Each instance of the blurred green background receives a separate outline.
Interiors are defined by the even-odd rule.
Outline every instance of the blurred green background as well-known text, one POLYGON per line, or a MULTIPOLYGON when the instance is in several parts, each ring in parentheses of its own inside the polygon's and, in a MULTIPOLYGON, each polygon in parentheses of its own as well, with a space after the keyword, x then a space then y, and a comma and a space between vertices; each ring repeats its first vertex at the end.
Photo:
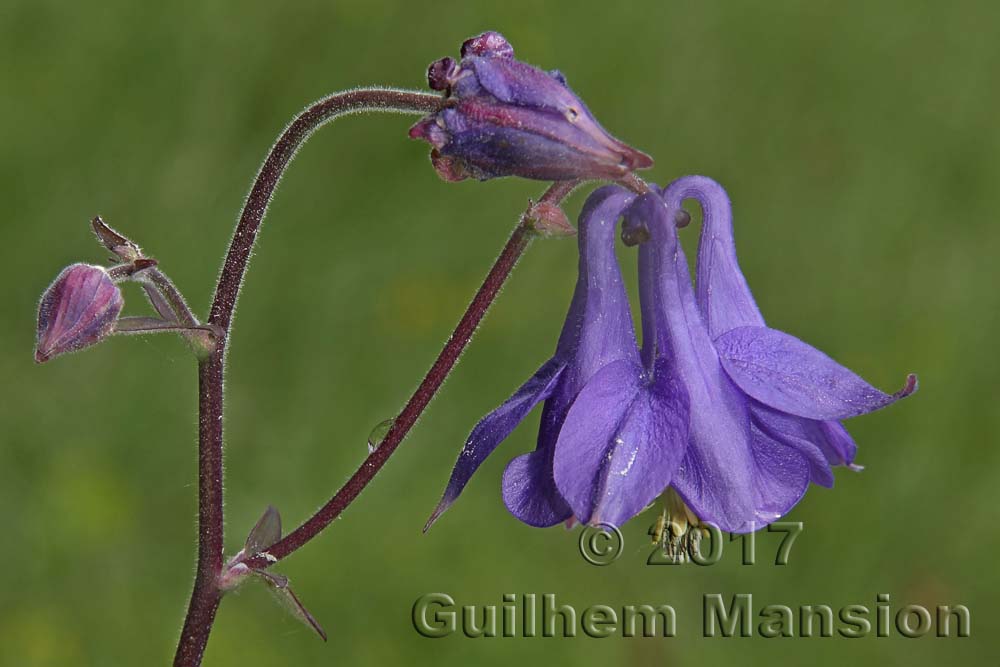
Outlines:
MULTIPOLYGON (((688 172, 710 175, 726 186, 734 202, 741 263, 769 323, 807 340, 885 389, 897 389, 908 371, 919 371, 922 389, 907 402, 848 423, 860 446, 861 475, 839 469, 834 490, 813 488, 788 518, 806 524, 785 568, 770 564, 779 535, 759 534, 757 566, 741 566, 733 544, 716 567, 647 567, 649 512, 626 526, 624 556, 606 569, 589 565, 578 555, 576 533, 526 528, 500 504, 499 479, 507 459, 532 448, 537 412, 483 467, 463 497, 427 536, 420 533, 470 427, 549 357, 576 277, 574 242, 537 242, 523 261, 449 382, 386 469, 332 529, 279 567, 332 638, 324 645, 275 606, 261 586, 224 600, 206 657, 207 665, 562 664, 995 664, 998 592, 997 361, 1000 171, 999 12, 995 3, 878 2, 443 2, 426 5, 389 1, 86 3, 6 0, 0 8, 0 194, 5 206, 0 276, 7 297, 0 322, 0 502, 5 516, 4 583, 0 592, 0 664, 21 666, 166 664, 173 652, 193 576, 196 502, 196 367, 181 342, 167 337, 119 339, 38 368, 31 359, 38 294, 65 264, 105 260, 86 224, 98 212, 157 256, 200 314, 206 311, 220 260, 251 178, 279 129, 306 103, 334 90, 372 83, 422 87, 425 67, 483 29, 499 29, 529 63, 560 69, 606 127, 658 160, 648 177, 661 183, 688 172), (424 639, 410 625, 412 603, 429 592, 448 592, 460 604, 500 604, 502 593, 551 593, 574 606, 670 603, 679 614, 677 638, 424 639), (972 638, 702 639, 701 595, 753 593, 756 608, 772 603, 875 606, 876 593, 890 593, 894 604, 965 604, 972 610, 972 638)), ((412 117, 350 117, 320 132, 298 156, 272 206, 236 319, 227 389, 227 546, 234 551, 268 502, 278 506, 289 528, 308 516, 364 459, 368 430, 397 411, 434 358, 538 182, 441 183, 428 164, 426 146, 405 138, 412 117)), ((139 291, 129 288, 126 307, 145 312, 139 291)), ((620 253, 633 283, 634 253, 620 253)), ((575 195, 567 209, 575 217, 583 197, 575 195)))

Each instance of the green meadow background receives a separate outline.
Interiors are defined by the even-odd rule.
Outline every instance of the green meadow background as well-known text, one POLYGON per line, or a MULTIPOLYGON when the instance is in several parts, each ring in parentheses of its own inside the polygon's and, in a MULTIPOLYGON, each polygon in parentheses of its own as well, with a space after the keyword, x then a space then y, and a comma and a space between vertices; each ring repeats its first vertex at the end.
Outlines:
MULTIPOLYGON (((63 265, 106 260, 87 228, 95 213, 139 241, 205 314, 222 255, 251 179, 277 132, 305 104, 335 90, 373 83, 422 88, 425 66, 484 29, 503 31, 523 60, 563 71, 606 128, 657 158, 651 181, 699 172, 721 181, 733 198, 741 263, 769 323, 803 338, 889 391, 918 371, 922 389, 906 402, 850 422, 864 473, 838 469, 835 489, 813 488, 788 517, 805 525, 785 567, 772 565, 780 535, 758 534, 756 566, 742 566, 735 542, 715 567, 647 567, 649 511, 625 526, 625 553, 608 568, 588 565, 577 552, 577 532, 530 529, 509 516, 500 502, 500 476, 508 459, 533 447, 536 412, 483 467, 459 501, 426 536, 420 533, 470 427, 551 355, 576 276, 574 241, 543 241, 531 247, 452 377, 383 473, 329 531, 278 567, 331 635, 325 645, 275 606, 264 588, 253 585, 223 601, 204 664, 215 666, 301 665, 728 664, 893 665, 994 664, 998 643, 998 391, 1000 148, 1000 13, 991 2, 449 2, 67 2, 7 0, 0 7, 0 285, 0 495, 4 575, 0 595, 0 665, 166 665, 172 657, 195 569, 196 367, 182 343, 169 337, 122 338, 39 367, 32 360, 37 299, 63 265), (677 638, 422 638, 411 627, 411 609, 418 596, 449 593, 459 605, 500 604, 503 593, 551 593, 580 610, 590 605, 671 604, 679 617, 677 638), (972 637, 763 639, 702 637, 702 595, 752 593, 755 604, 867 605, 886 592, 894 606, 964 604, 972 611, 972 637)), ((429 166, 426 146, 405 137, 413 118, 381 116, 348 118, 322 130, 297 157, 274 201, 242 296, 229 357, 226 470, 227 550, 235 551, 267 503, 279 508, 289 529, 305 518, 363 461, 369 430, 398 410, 434 358, 539 182, 443 183, 429 166)), ((145 313, 141 292, 126 292, 129 313, 145 313)), ((634 252, 619 251, 634 289, 634 252)), ((567 208, 574 219, 584 198, 575 194, 567 208)), ((683 239, 693 249, 697 225, 683 239)))

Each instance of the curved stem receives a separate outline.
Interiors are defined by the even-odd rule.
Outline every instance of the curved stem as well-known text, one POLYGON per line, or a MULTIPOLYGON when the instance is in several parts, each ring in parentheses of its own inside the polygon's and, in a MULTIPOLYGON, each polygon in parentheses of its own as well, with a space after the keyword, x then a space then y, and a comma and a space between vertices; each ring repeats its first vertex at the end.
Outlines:
POLYGON ((337 93, 315 103, 298 115, 282 133, 268 154, 251 188, 229 247, 216 289, 208 324, 218 328, 220 336, 213 351, 199 362, 199 545, 196 578, 174 661, 175 667, 193 667, 200 665, 221 597, 217 582, 223 566, 223 395, 225 350, 234 309, 259 228, 281 176, 303 142, 321 126, 341 115, 366 111, 390 111, 419 114, 439 110, 445 102, 440 96, 396 89, 368 88, 337 93))
POLYGON ((259 172, 248 196, 229 248, 217 286, 209 320, 228 333, 239 292, 259 228, 280 178, 299 147, 319 127, 341 115, 366 111, 378 111, 422 114, 440 110, 445 102, 441 96, 412 91, 382 88, 364 88, 337 93, 315 103, 302 112, 283 132, 269 153, 259 172))
MULTIPOLYGON (((484 316, 534 235, 530 204, 523 216, 439 355, 392 425, 382 441, 334 496, 305 522, 266 550, 270 559, 259 555, 244 561, 247 566, 256 569, 265 569, 297 550, 317 535, 342 513, 376 475, 406 436, 438 390, 458 360, 484 316)), ((541 197, 538 204, 558 205, 580 185, 582 181, 554 182, 541 197)), ((639 194, 649 191, 649 185, 632 173, 617 183, 639 194)))
MULTIPOLYGON (((174 662, 175 667, 192 667, 200 665, 222 593, 217 583, 223 567, 223 397, 225 353, 234 310, 259 229, 279 180, 301 144, 321 126, 341 115, 365 111, 387 111, 422 114, 440 110, 446 103, 442 96, 385 88, 367 88, 337 93, 313 104, 295 118, 272 147, 252 186, 233 236, 219 278, 207 324, 220 334, 213 350, 199 362, 199 553, 195 583, 174 662)), ((454 366, 497 294, 535 234, 529 206, 441 353, 380 444, 338 493, 306 522, 268 550, 272 559, 257 557, 246 561, 247 566, 263 569, 307 543, 343 511, 372 480, 411 429, 454 366)), ((538 203, 558 204, 580 183, 572 181, 553 183, 538 203)), ((634 189, 640 185, 626 178, 621 183, 634 189)))
MULTIPOLYGON (((263 569, 284 558, 308 542, 333 521, 360 493, 372 480, 403 440, 445 380, 466 347, 484 316, 534 235, 529 208, 521 219, 433 365, 396 418, 382 441, 334 496, 309 519, 267 550, 270 559, 259 556, 246 560, 250 568, 263 569)), ((557 205, 579 185, 578 181, 555 182, 540 199, 539 203, 557 205)))

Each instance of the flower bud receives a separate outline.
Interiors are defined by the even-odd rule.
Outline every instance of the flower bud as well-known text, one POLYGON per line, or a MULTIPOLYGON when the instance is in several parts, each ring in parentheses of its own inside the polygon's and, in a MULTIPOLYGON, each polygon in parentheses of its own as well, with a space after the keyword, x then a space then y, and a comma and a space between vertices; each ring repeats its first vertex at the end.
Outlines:
POLYGON ((104 268, 80 263, 65 268, 43 295, 39 308, 35 361, 41 363, 65 353, 78 350, 100 342, 112 333, 115 322, 123 307, 123 298, 121 292, 111 279, 104 268))
POLYGON ((540 180, 619 179, 634 170, 651 167, 653 162, 649 156, 617 140, 604 130, 558 72, 545 72, 515 59, 511 45, 498 33, 488 32, 464 42, 459 63, 445 57, 428 68, 428 82, 431 89, 444 91, 448 102, 445 108, 424 118, 410 129, 409 136, 432 144, 432 164, 444 180, 453 181, 469 178, 486 179, 511 175, 540 180))

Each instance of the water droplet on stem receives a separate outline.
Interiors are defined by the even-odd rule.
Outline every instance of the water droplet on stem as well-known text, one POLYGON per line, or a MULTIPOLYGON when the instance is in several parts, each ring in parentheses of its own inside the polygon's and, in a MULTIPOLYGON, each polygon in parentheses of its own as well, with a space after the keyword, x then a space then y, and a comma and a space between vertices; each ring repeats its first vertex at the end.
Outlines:
POLYGON ((367 444, 369 454, 373 453, 378 447, 387 435, 395 420, 393 419, 387 419, 376 425, 371 431, 369 435, 367 444))

